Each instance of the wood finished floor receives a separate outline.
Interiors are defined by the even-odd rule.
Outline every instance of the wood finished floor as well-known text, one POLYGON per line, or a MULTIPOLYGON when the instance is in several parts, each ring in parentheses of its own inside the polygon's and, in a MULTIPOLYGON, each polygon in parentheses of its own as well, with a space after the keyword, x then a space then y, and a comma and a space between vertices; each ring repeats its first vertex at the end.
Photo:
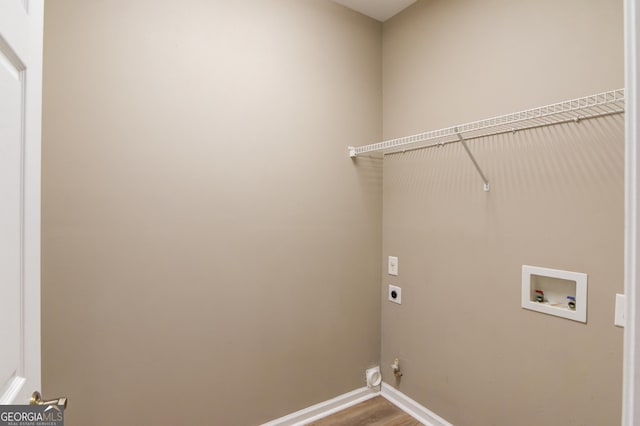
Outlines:
POLYGON ((421 426, 422 424, 398 408, 382 397, 378 396, 337 413, 309 424, 309 426, 363 426, 367 425, 390 426, 421 426))

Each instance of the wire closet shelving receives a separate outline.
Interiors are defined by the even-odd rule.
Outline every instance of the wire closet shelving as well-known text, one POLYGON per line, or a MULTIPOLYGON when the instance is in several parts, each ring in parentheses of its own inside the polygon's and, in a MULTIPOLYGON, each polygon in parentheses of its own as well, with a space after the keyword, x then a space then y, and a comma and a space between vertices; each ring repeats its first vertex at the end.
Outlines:
POLYGON ((539 127, 571 122, 609 115, 623 113, 625 109, 625 89, 618 89, 592 95, 508 114, 436 130, 384 141, 377 143, 356 147, 348 147, 350 157, 354 158, 360 154, 372 152, 381 152, 386 155, 458 142, 462 144, 481 177, 483 181, 485 191, 489 191, 489 182, 467 145, 466 140, 539 127))

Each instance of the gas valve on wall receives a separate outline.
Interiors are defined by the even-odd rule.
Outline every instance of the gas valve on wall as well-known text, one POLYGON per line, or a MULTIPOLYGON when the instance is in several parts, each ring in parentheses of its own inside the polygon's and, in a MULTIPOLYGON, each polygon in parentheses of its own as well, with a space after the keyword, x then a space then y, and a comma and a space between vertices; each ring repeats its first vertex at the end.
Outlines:
POLYGON ((397 358, 395 358, 394 362, 391 366, 393 372, 396 378, 400 378, 403 375, 401 371, 400 372, 399 359, 397 358))

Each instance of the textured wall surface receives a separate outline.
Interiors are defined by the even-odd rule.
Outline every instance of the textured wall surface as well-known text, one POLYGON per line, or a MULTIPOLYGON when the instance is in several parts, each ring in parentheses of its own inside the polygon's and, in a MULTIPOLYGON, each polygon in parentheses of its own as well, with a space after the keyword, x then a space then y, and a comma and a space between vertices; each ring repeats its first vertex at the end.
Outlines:
POLYGON ((621 87, 623 83, 622 5, 612 0, 521 1, 422 0, 382 25, 325 0, 161 1, 57 1, 46 4, 43 133, 43 391, 70 396, 69 425, 206 424, 255 425, 363 386, 363 369, 380 362, 386 381, 458 426, 512 425, 600 425, 620 424, 622 330, 613 326, 614 294, 623 290, 623 116, 616 116, 472 140, 469 144, 492 183, 488 194, 460 144, 385 157, 384 163, 368 156, 347 159, 345 147, 417 133, 621 87), (584 324, 520 309, 521 264, 585 272, 589 277, 588 323, 584 324), (400 257, 400 276, 380 276, 387 254, 400 257), (403 305, 386 303, 386 285, 401 285, 403 305), (388 366, 399 356, 404 374, 401 382, 392 381, 388 366), (99 415, 107 406, 119 407, 120 418, 99 415))
MULTIPOLYGON (((395 382, 387 368, 385 380, 457 426, 525 425, 612 425, 620 423, 623 330, 613 326, 615 293, 623 292, 624 123, 622 115, 471 140, 469 144, 492 184, 490 193, 483 192, 481 180, 460 144, 387 156, 384 161, 383 255, 399 256, 399 277, 384 275, 381 294, 385 295, 388 283, 402 286, 403 305, 382 302, 382 366, 389 366, 399 356, 404 374, 400 382, 395 382), (588 273, 588 321, 586 325, 520 308, 521 266, 525 264, 588 273)), ((623 87, 622 3, 615 1, 540 1, 535 3, 504 0, 481 2, 461 0, 421 1, 383 25, 384 139, 390 139, 623 87)))
POLYGON ((46 3, 43 168, 43 380, 46 395, 68 395, 70 402, 67 418, 68 425, 245 425, 258 424, 364 386, 364 369, 379 363, 380 345, 381 162, 363 157, 355 168, 347 154, 346 146, 366 144, 381 138, 381 24, 325 0, 163 1, 85 1, 59 0, 46 3))

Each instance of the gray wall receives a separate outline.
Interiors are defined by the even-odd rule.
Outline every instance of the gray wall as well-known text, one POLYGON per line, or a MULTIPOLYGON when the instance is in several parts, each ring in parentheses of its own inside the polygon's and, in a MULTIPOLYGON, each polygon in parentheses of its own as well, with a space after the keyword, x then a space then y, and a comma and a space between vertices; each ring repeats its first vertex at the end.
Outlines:
POLYGON ((117 424, 257 424, 363 386, 363 369, 381 362, 386 381, 457 425, 608 425, 620 422, 622 330, 613 327, 613 299, 623 286, 623 120, 618 116, 476 140, 469 144, 493 183, 488 194, 460 145, 385 157, 384 163, 363 155, 352 165, 344 147, 430 130, 623 86, 622 5, 613 0, 517 1, 423 0, 383 25, 324 0, 164 1, 57 1, 46 4, 43 157, 43 391, 70 396, 69 425, 114 424, 112 417, 96 416, 107 404, 126 414, 117 424), (520 270, 522 263, 588 273, 590 279, 587 325, 520 309, 520 270), (400 276, 380 274, 386 255, 400 256, 400 276), (385 302, 388 283, 403 287, 403 306, 385 302), (392 381, 388 365, 399 356, 404 374, 401 382, 392 381), (170 409, 157 401, 171 399, 170 409))
MULTIPOLYGON (((386 298, 387 284, 397 284, 403 288, 403 304, 399 306, 385 301, 382 306, 382 362, 386 381, 458 426, 519 425, 613 425, 621 423, 622 330, 613 326, 615 292, 623 292, 623 220, 624 128, 622 115, 474 140, 469 144, 491 181, 491 192, 485 193, 478 175, 459 144, 389 156, 384 159, 383 256, 399 256, 399 277, 383 276, 381 294, 386 298), (521 266, 525 264, 587 273, 589 281, 588 324, 584 324, 520 309, 521 266), (399 356, 404 374, 400 383, 393 380, 388 366, 399 356)), ((383 25, 384 139, 445 127, 616 88, 623 87, 622 2, 609 0, 517 1, 432 0, 420 2, 383 25)))
POLYGON ((364 369, 379 362, 380 344, 381 162, 362 158, 354 168, 345 148, 381 139, 381 24, 324 0, 162 1, 87 1, 55 0, 46 3, 43 151, 43 381, 45 394, 69 396, 68 425, 210 424, 251 426, 364 386, 364 369))

